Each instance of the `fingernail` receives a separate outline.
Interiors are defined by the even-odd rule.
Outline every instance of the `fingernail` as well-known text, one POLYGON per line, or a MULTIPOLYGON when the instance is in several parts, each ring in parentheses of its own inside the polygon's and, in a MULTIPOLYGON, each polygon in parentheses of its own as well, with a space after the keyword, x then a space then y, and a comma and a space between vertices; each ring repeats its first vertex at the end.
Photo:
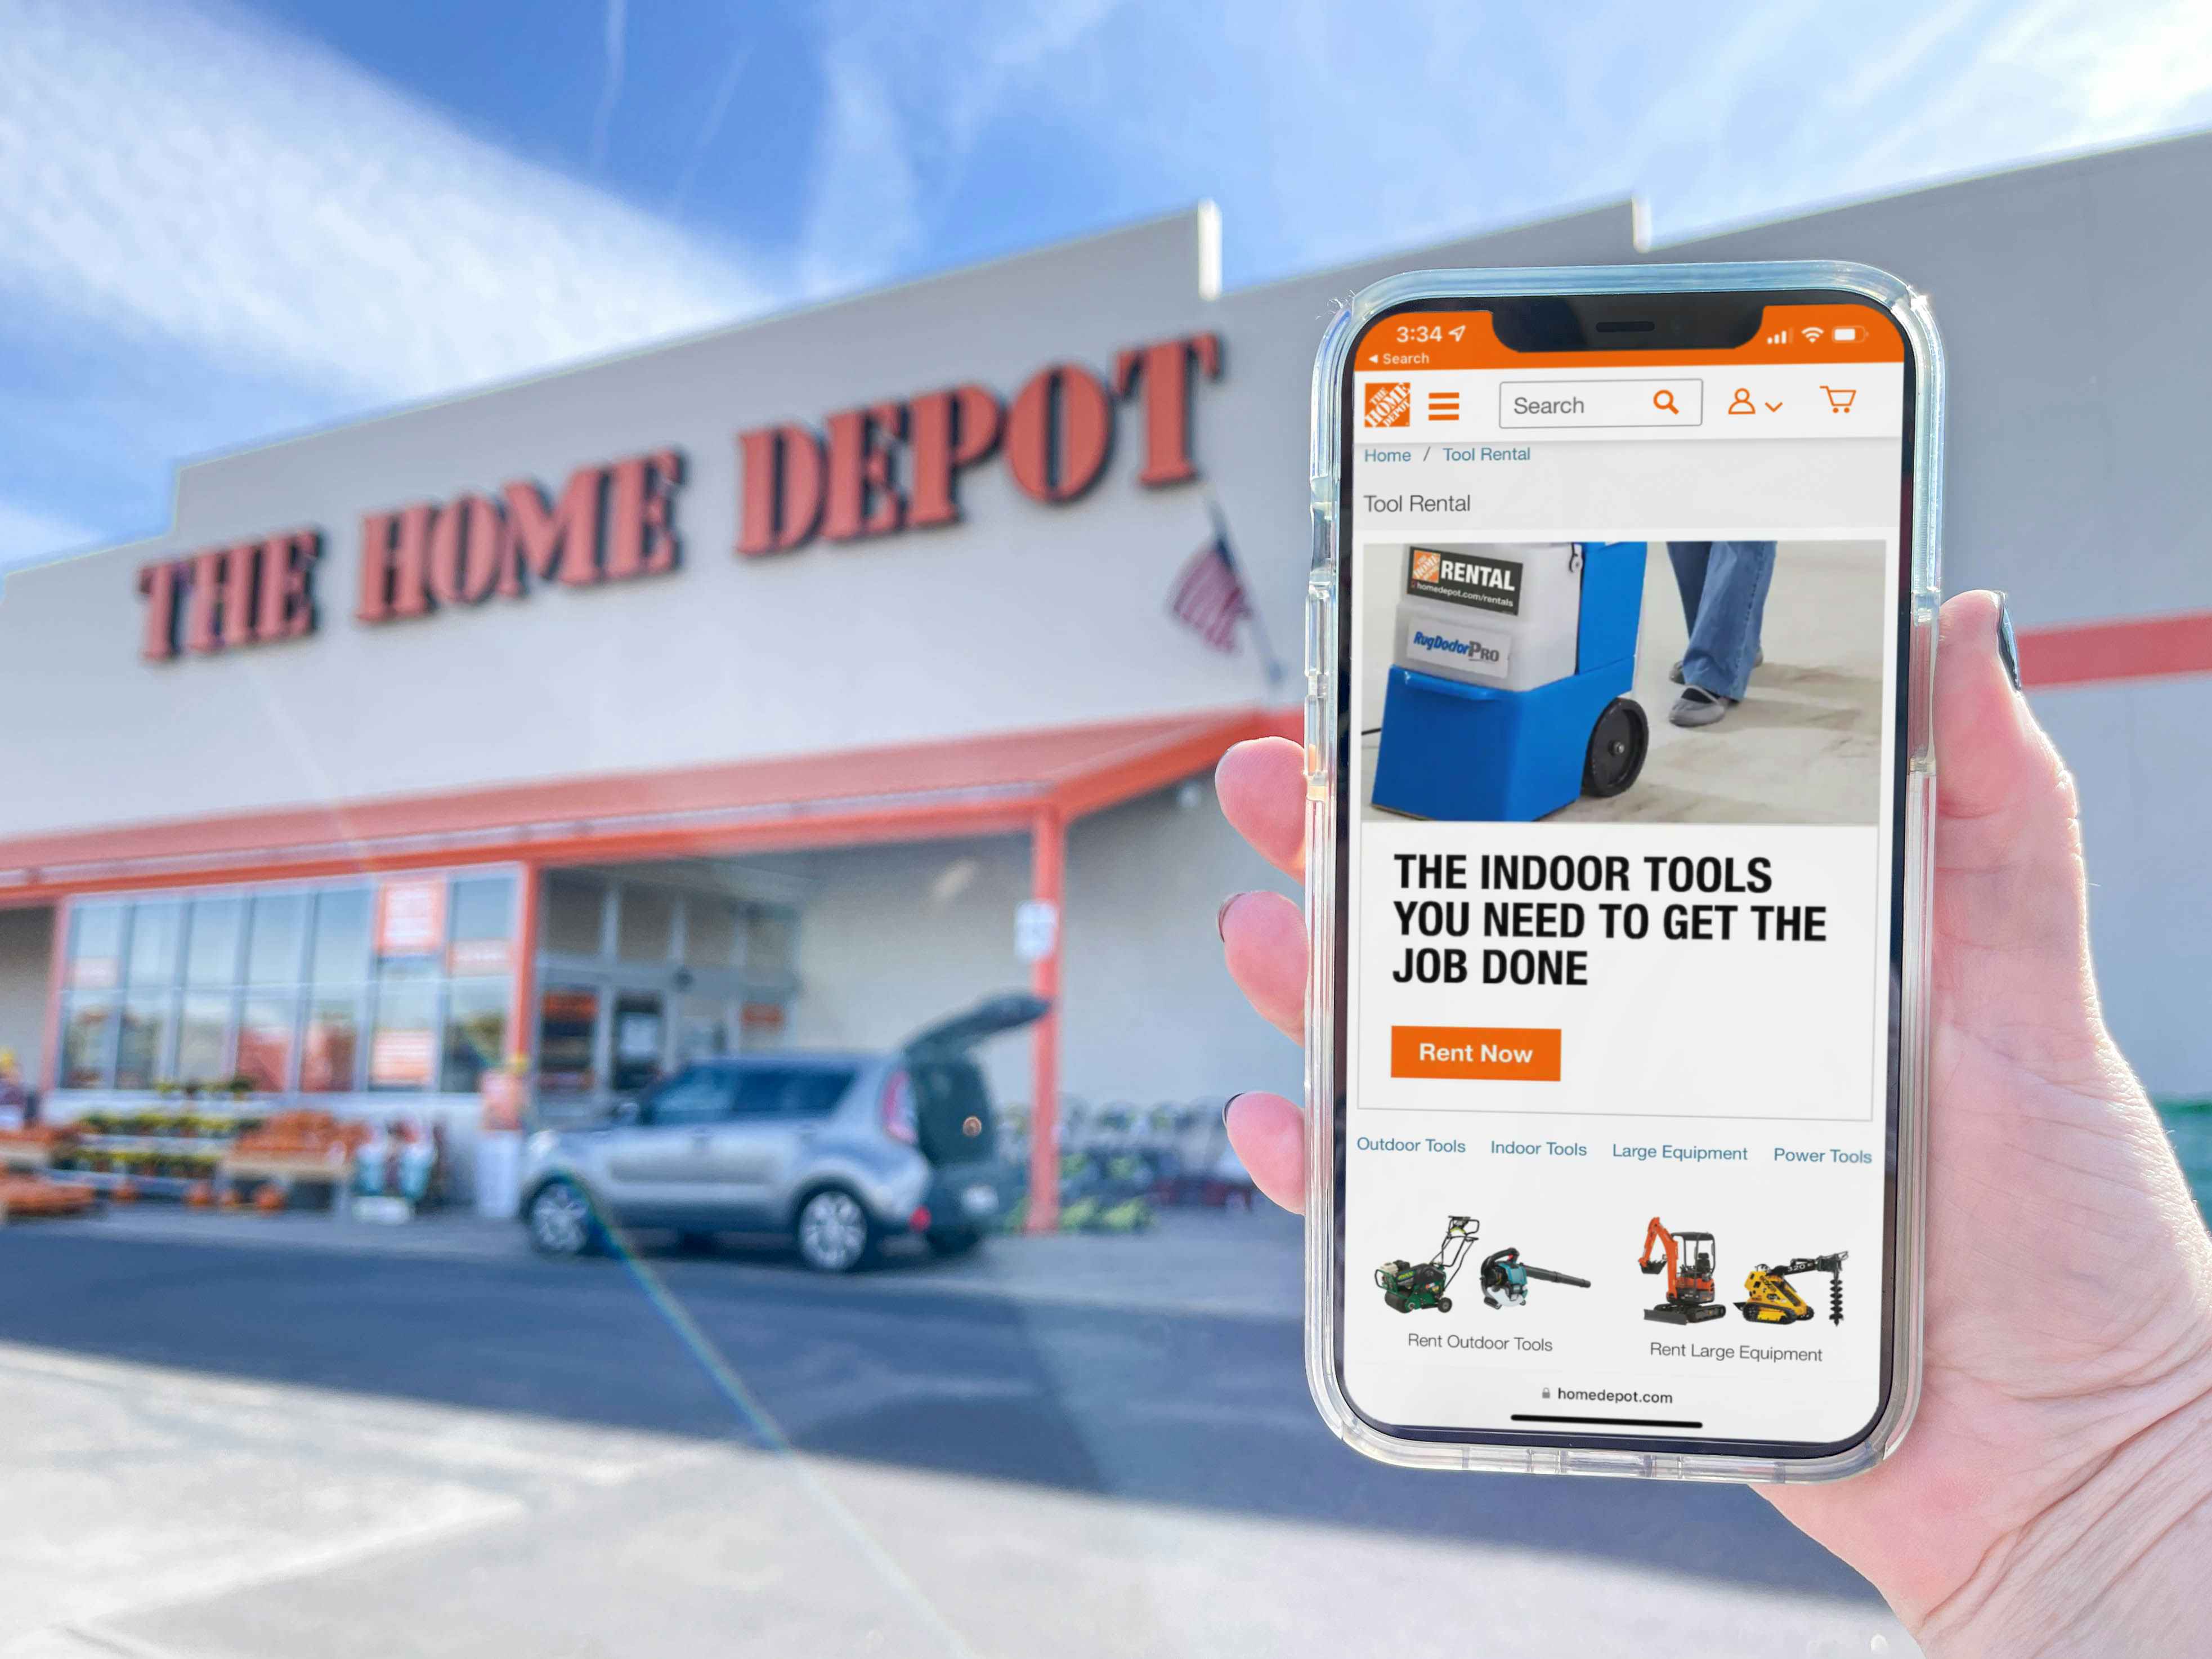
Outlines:
POLYGON ((2014 690, 2019 693, 2022 688, 2015 634, 2009 613, 2008 595, 2000 590, 1996 595, 1999 605, 1996 631, 1996 646, 1999 657, 2014 690))
POLYGON ((1224 1127, 1226 1127, 1230 1112, 1237 1100, 1242 1098, 1244 1091, 1233 1095, 1225 1102, 1222 1110, 1224 1127))
POLYGON ((1231 907, 1244 895, 1241 892, 1231 894, 1222 901, 1217 911, 1217 933, 1225 940, 1225 917, 1231 907))

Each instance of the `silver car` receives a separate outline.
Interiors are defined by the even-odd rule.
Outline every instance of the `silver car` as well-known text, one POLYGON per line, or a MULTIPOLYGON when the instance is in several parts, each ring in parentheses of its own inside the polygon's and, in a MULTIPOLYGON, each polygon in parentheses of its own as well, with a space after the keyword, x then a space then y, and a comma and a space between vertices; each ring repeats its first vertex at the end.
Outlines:
POLYGON ((723 1230, 791 1236, 805 1264, 821 1272, 846 1273, 865 1263, 885 1237, 917 1233, 939 1255, 971 1250, 1007 1200, 1006 1170, 997 1158, 993 1110, 986 1080, 969 1052, 982 1040, 1031 1024, 1048 1006, 1033 995, 997 997, 924 1031, 892 1053, 766 1052, 701 1060, 655 1084, 599 1127, 537 1132, 527 1144, 520 1215, 540 1253, 569 1256, 606 1248, 617 1227, 674 1229, 693 1245, 723 1230))

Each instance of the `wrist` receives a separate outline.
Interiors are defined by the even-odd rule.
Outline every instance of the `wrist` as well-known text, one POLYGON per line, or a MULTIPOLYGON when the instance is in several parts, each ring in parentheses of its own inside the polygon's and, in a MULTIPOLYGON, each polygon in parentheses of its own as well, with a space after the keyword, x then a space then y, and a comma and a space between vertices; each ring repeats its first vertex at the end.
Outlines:
POLYGON ((2186 1651, 2203 1636, 2205 1561, 2212 1550, 2212 1357, 2197 1352, 2185 1365, 2146 1385, 2148 1395, 2116 1407, 2111 1421, 2141 1425, 2083 1455, 2076 1428, 2056 1427, 2049 1447, 2053 1465, 2073 1469, 2033 1516, 1992 1546, 1965 1583, 1924 1617, 1917 1633, 1927 1651, 1943 1659, 2094 1653, 2104 1659, 2143 1659, 2186 1651))

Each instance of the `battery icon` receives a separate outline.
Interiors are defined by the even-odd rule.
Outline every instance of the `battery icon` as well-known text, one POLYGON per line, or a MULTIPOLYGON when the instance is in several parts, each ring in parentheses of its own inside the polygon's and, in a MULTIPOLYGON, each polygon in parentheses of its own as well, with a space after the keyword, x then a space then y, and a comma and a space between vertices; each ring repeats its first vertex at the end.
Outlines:
POLYGON ((1859 337, 1860 330, 1855 325, 1842 325, 1833 329, 1832 337, 1834 341, 1838 342, 1854 341, 1859 337))

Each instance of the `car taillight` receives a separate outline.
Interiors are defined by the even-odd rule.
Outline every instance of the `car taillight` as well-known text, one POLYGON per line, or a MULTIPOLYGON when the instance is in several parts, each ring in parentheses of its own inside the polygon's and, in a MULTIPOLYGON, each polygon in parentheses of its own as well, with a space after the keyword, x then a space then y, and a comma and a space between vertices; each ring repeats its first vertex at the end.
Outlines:
POLYGON ((881 1115, 884 1131, 888 1137, 909 1146, 918 1145, 918 1131, 910 1079, 903 1070, 894 1070, 886 1079, 881 1097, 881 1115))

